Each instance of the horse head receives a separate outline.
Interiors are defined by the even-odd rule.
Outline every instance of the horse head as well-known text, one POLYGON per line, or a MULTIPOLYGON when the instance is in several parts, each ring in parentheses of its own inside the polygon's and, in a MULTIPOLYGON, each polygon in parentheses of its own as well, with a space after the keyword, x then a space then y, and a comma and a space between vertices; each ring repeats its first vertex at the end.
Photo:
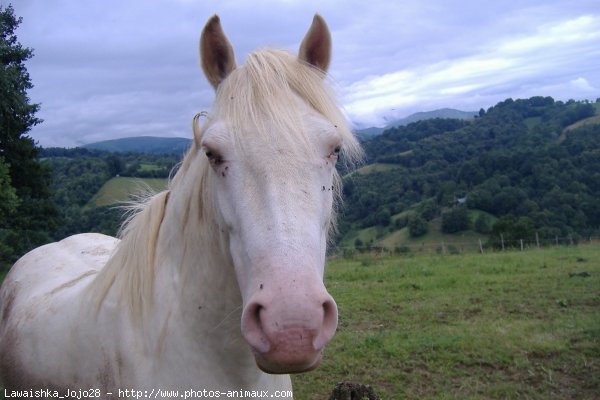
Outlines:
POLYGON ((330 62, 331 38, 326 22, 317 14, 302 42, 297 56, 284 51, 264 50, 251 54, 244 66, 237 66, 233 49, 223 31, 218 17, 214 16, 207 22, 200 39, 201 65, 208 80, 216 90, 215 102, 209 120, 196 140, 204 155, 221 229, 228 237, 228 247, 243 300, 241 323, 242 334, 253 351, 258 367, 269 373, 303 372, 315 368, 320 362, 324 348, 336 332, 338 313, 336 303, 323 284, 327 242, 332 225, 332 212, 339 189, 336 162, 341 151, 356 152, 359 147, 325 83, 325 74, 330 62))

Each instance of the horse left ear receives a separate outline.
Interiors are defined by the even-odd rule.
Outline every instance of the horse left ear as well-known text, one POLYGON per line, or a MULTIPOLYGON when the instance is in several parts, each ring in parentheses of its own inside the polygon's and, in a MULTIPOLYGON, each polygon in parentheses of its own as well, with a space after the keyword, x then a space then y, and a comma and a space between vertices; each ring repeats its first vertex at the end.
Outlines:
POLYGON ((319 14, 315 14, 312 24, 305 36, 300 46, 298 57, 301 60, 307 62, 325 72, 327 72, 330 62, 332 45, 330 32, 324 19, 319 14))
POLYGON ((200 50, 201 64, 204 72, 208 80, 212 85, 216 89, 221 82, 226 78, 228 74, 236 68, 235 58, 233 49, 223 30, 218 15, 213 15, 206 24, 202 32, 200 40, 200 50))

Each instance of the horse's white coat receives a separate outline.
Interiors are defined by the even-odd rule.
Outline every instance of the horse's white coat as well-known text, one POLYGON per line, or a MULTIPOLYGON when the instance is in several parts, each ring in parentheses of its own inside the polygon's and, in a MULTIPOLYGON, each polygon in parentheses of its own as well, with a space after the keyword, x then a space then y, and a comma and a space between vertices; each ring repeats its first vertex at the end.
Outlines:
MULTIPOLYGON (((204 54, 214 42, 203 49, 204 70, 218 91, 212 116, 199 133, 169 189, 149 199, 127 225, 122 241, 99 234, 81 234, 32 250, 14 265, 0 289, 0 379, 8 390, 51 389, 99 389, 103 397, 118 397, 119 390, 209 390, 225 392, 234 390, 281 391, 292 390, 288 373, 312 369, 320 363, 322 349, 333 335, 337 324, 337 307, 322 283, 326 246, 337 185, 335 165, 339 148, 345 148, 349 157, 359 148, 322 84, 322 74, 286 53, 271 51, 255 53, 241 69, 231 60, 224 64, 204 54)), ((310 36, 329 34, 319 16, 303 42, 304 52, 328 65, 328 49, 312 51, 309 44, 320 40, 310 36)), ((213 18, 205 29, 219 41, 225 40, 218 19, 213 18)))

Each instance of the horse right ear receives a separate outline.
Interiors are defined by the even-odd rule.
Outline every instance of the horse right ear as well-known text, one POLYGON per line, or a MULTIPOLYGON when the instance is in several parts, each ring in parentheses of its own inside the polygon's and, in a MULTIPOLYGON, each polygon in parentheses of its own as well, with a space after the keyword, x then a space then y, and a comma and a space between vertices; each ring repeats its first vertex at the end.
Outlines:
POLYGON ((200 40, 200 55, 202 68, 208 80, 212 85, 216 89, 221 82, 226 78, 228 74, 236 68, 235 58, 233 48, 224 33, 218 16, 214 15, 207 22, 202 32, 200 40))
POLYGON ((327 72, 331 58, 332 44, 330 32, 324 19, 319 14, 315 14, 312 24, 305 36, 301 44, 298 56, 300 60, 308 63, 325 72, 327 72))

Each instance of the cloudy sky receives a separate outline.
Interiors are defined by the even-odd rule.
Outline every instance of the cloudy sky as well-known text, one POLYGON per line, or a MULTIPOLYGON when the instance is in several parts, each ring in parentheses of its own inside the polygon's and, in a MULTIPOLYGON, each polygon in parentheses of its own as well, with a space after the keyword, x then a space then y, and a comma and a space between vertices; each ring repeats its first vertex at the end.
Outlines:
POLYGON ((316 11, 324 16, 332 32, 334 51, 330 71, 341 103, 353 125, 360 127, 385 125, 386 120, 403 117, 415 112, 447 107, 470 111, 489 107, 506 98, 524 98, 536 95, 551 96, 558 100, 600 98, 600 0, 489 1, 454 0, 243 0, 0 0, 2 7, 12 3, 16 14, 24 19, 16 34, 23 45, 34 49, 35 56, 26 64, 35 88, 29 93, 33 102, 42 103, 39 115, 45 122, 31 130, 30 135, 42 146, 71 146, 111 138, 143 135, 191 137, 190 121, 196 112, 210 109, 214 92, 202 75, 198 59, 198 38, 203 25, 212 14, 219 14, 226 33, 235 48, 238 63, 242 63, 248 53, 257 48, 272 46, 296 51, 316 11))

